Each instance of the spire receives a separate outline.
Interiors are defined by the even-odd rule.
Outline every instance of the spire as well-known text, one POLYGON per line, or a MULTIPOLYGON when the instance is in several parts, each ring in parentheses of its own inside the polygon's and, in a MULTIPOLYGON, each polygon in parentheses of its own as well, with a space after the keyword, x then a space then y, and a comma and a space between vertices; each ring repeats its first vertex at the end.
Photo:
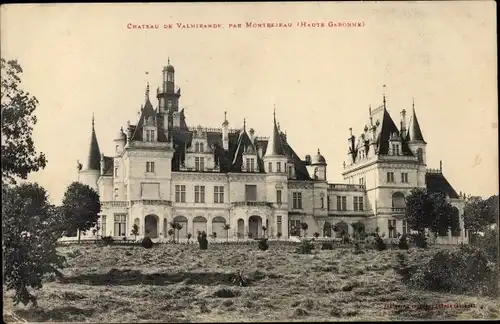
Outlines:
POLYGON ((384 91, 383 89, 383 104, 385 110, 386 108, 386 99, 385 90, 386 86, 384 83, 383 87, 384 91))
POLYGON ((227 113, 228 112, 224 111, 224 121, 222 125, 225 126, 229 125, 228 124, 227 117, 227 113))
POLYGON ((147 81, 147 84, 145 92, 145 102, 148 102, 149 101, 149 97, 150 89, 149 81, 147 81))
POLYGON ((244 118, 244 122, 243 129, 244 133, 246 130, 246 118, 244 118))
POLYGON ((170 64, 170 60, 168 55, 167 64, 170 64))
POLYGON ((100 165, 101 155, 96 135, 95 131, 94 114, 92 116, 92 123, 91 138, 89 150, 88 160, 86 168, 88 170, 100 170, 100 165))
POLYGON ((281 136, 280 135, 276 120, 276 113, 274 108, 273 117, 273 131, 268 142, 267 148, 266 151, 266 156, 284 155, 284 150, 281 136))
POLYGON ((422 132, 416 115, 414 101, 413 99, 412 110, 412 114, 411 119, 409 124, 407 137, 409 141, 421 141, 425 142, 423 138, 422 132))

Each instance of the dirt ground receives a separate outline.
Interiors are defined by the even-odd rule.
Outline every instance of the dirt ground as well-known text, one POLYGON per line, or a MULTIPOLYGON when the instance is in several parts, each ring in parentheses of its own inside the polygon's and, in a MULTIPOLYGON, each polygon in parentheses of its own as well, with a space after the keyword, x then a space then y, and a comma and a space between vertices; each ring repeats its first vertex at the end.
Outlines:
MULTIPOLYGON (((68 257, 68 267, 64 269, 65 278, 46 282, 38 294, 38 309, 11 306, 10 292, 4 294, 4 305, 18 316, 29 321, 144 322, 188 322, 331 321, 449 319, 499 319, 498 302, 492 298, 446 294, 409 290, 401 282, 391 267, 399 250, 376 251, 368 250, 361 254, 353 254, 351 249, 341 248, 316 252, 310 255, 293 253, 296 246, 271 242, 269 251, 259 251, 256 243, 251 245, 220 244, 210 245, 208 250, 202 251, 195 245, 163 244, 148 250, 140 247, 122 246, 97 247, 81 245, 59 248, 68 257), (247 283, 242 286, 231 281, 240 270, 247 283)), ((425 257, 426 252, 413 249, 406 251, 413 258, 425 257)))

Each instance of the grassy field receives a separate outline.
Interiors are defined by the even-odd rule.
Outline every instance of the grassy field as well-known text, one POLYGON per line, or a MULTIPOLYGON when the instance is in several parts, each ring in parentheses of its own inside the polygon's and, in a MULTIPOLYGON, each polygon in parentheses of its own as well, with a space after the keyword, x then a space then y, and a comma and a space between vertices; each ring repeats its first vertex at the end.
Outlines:
MULTIPOLYGON (((295 246, 272 242, 268 251, 259 251, 256 245, 210 245, 208 250, 200 251, 197 245, 182 245, 168 244, 156 246, 149 250, 133 246, 119 246, 97 247, 89 245, 63 247, 59 249, 68 257, 68 267, 64 270, 65 278, 45 283, 43 289, 38 293, 39 305, 37 309, 13 307, 8 294, 4 294, 4 304, 19 316, 29 321, 143 322, 300 321, 324 321, 450 319, 490 319, 499 318, 498 302, 492 298, 446 294, 409 290, 402 284, 392 268, 397 250, 378 251, 368 250, 361 254, 353 254, 351 249, 340 248, 333 250, 317 251, 310 255, 294 254, 295 246), (240 286, 231 281, 240 270, 248 281, 248 286, 240 286), (459 308, 439 308, 440 304, 462 306, 459 308)), ((411 258, 424 258, 430 252, 410 249, 411 258)))

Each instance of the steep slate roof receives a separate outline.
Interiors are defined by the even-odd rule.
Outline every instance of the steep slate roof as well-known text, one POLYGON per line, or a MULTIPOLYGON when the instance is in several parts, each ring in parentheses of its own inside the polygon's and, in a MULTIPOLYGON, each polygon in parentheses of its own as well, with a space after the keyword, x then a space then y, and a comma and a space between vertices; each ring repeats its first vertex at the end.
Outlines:
POLYGON ((458 194, 447 180, 442 173, 426 173, 426 185, 428 192, 434 193, 435 192, 442 192, 450 198, 459 198, 458 194))
POLYGON ((94 122, 94 117, 92 117, 92 124, 91 139, 90 143, 89 152, 86 168, 88 170, 100 170, 100 163, 101 155, 96 135, 95 131, 94 122))
POLYGON ((113 171, 114 159, 115 158, 111 157, 104 156, 104 175, 107 176, 111 176, 113 175, 113 171))
POLYGON ((150 117, 157 120, 158 126, 158 141, 163 142, 167 141, 162 123, 157 113, 154 109, 148 97, 141 113, 140 117, 132 135, 131 139, 134 141, 143 141, 143 130, 144 122, 150 117))
POLYGON ((410 141, 424 141, 421 129, 415 112, 415 108, 413 106, 413 113, 411 117, 410 118, 409 126, 407 132, 407 140, 410 141))
POLYGON ((275 114, 274 113, 273 122, 273 132, 271 135, 268 145, 268 149, 270 149, 265 153, 268 155, 284 155, 285 153, 282 137, 279 131, 277 126, 275 114))

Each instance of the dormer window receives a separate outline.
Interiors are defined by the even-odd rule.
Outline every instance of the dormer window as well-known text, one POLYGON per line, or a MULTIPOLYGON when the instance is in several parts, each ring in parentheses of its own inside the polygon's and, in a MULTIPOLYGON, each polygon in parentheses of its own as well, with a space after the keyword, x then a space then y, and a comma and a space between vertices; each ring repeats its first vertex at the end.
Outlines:
POLYGON ((254 172, 255 170, 255 159, 251 158, 247 158, 246 161, 246 168, 247 172, 254 172))
POLYGON ((155 130, 146 130, 146 140, 147 142, 151 142, 155 141, 155 130))
POLYGON ((204 152, 204 147, 203 143, 199 142, 198 142, 196 143, 195 144, 195 151, 196 153, 200 153, 204 152))
POLYGON ((202 157, 195 157, 195 170, 198 171, 204 171, 204 158, 202 157))
POLYGON ((399 144, 392 144, 392 154, 395 155, 400 155, 399 150, 399 146, 400 148, 399 144))

